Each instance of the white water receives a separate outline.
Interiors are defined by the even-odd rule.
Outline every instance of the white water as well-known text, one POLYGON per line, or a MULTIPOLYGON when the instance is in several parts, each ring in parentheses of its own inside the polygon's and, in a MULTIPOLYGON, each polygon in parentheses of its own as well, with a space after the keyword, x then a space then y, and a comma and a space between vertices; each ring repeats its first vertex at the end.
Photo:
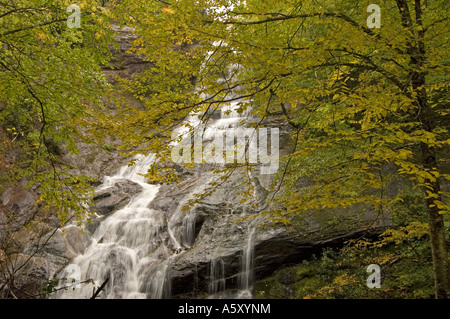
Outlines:
MULTIPOLYGON (((219 256, 212 258, 209 264, 209 278, 208 291, 209 297, 207 298, 214 299, 230 298, 239 299, 249 299, 253 298, 254 278, 254 251, 256 227, 252 222, 249 226, 243 245, 240 263, 241 270, 238 276, 238 288, 237 292, 226 288, 226 265, 221 256, 219 256)), ((221 251, 218 247, 216 251, 221 251)))
POLYGON ((225 276, 225 265, 223 260, 219 257, 214 258, 210 261, 209 270, 209 277, 208 294, 213 296, 218 293, 225 290, 226 285, 225 276))
MULTIPOLYGON (((72 260, 59 277, 68 277, 73 270, 79 269, 81 283, 89 279, 94 280, 96 289, 109 278, 108 283, 99 296, 101 298, 125 298, 129 299, 146 298, 169 298, 171 293, 170 270, 172 261, 178 252, 189 248, 194 244, 196 232, 196 218, 195 207, 186 212, 182 212, 181 208, 193 195, 204 191, 207 184, 199 185, 192 190, 192 194, 181 203, 177 212, 168 221, 162 212, 153 210, 148 208, 158 193, 160 186, 147 184, 144 175, 154 160, 154 156, 141 156, 136 158, 135 166, 123 166, 115 175, 104 178, 103 184, 97 190, 103 191, 126 179, 141 186, 142 190, 132 198, 126 207, 115 212, 101 221, 99 225, 91 237, 92 242, 83 253, 72 260), (169 248, 162 238, 165 233, 170 239, 169 248), (181 231, 175 227, 181 219, 181 231)), ((209 271, 210 281, 208 285, 208 292, 213 296, 225 290, 225 263, 219 256, 211 260, 209 271)), ((251 288, 251 273, 253 265, 249 258, 252 258, 253 241, 248 241, 245 246, 243 256, 244 262, 239 286, 242 290, 238 297, 247 297, 251 288)), ((90 298, 94 292, 91 284, 81 284, 77 289, 62 291, 55 297, 82 299, 90 298)), ((211 125, 216 129, 225 129, 232 125, 237 125, 242 118, 237 117, 217 120, 211 125)))
MULTIPOLYGON (((92 236, 92 242, 85 252, 75 258, 66 270, 79 267, 81 275, 81 282, 92 278, 98 288, 108 277, 109 281, 101 294, 101 297, 110 298, 161 298, 169 294, 168 272, 170 257, 173 253, 162 241, 160 237, 165 225, 165 216, 161 213, 148 208, 158 192, 159 186, 145 183, 145 178, 140 174, 145 174, 153 160, 153 156, 142 156, 137 158, 135 166, 123 166, 115 176, 107 177, 99 190, 107 189, 119 181, 128 180, 138 184, 142 187, 142 191, 134 197, 126 207, 117 211, 102 221, 92 236)), ((65 291, 58 297, 63 298, 88 298, 92 296, 92 286, 84 284, 78 289, 65 291)))
POLYGON ((221 119, 235 119, 239 118, 241 120, 247 118, 251 115, 249 109, 243 109, 241 113, 239 113, 239 103, 241 102, 235 101, 231 102, 231 103, 224 105, 220 108, 221 114, 221 119))
POLYGON ((244 246, 242 258, 241 263, 241 272, 239 278, 239 291, 237 298, 252 298, 252 293, 254 281, 254 246, 255 234, 256 228, 250 224, 247 237, 246 242, 244 246))
POLYGON ((184 215, 182 225, 183 232, 182 233, 182 242, 184 246, 184 247, 189 248, 191 247, 195 240, 196 230, 196 220, 197 220, 194 209, 192 208, 184 215))
MULTIPOLYGON (((92 236, 92 241, 84 253, 76 257, 60 276, 64 277, 75 269, 79 269, 81 282, 92 278, 97 288, 109 278, 107 285, 98 297, 105 298, 127 298, 131 299, 142 298, 169 298, 171 294, 171 280, 170 276, 171 264, 177 253, 192 246, 195 241, 197 217, 193 208, 188 212, 181 212, 181 203, 178 211, 168 221, 163 213, 148 208, 158 193, 160 186, 147 184, 144 175, 154 160, 154 156, 141 156, 136 158, 135 166, 124 166, 115 175, 105 178, 98 190, 104 190, 114 186, 119 181, 128 180, 142 186, 142 191, 129 201, 128 206, 115 212, 102 221, 92 236), (181 233, 174 230, 181 218, 181 233), (169 235, 170 245, 163 238, 164 234, 169 235)), ((211 120, 205 125, 201 125, 197 115, 193 114, 186 119, 185 126, 181 126, 176 132, 177 136, 186 137, 200 129, 205 139, 212 138, 217 130, 240 127, 249 115, 248 111, 238 113, 239 101, 221 106, 221 119, 211 120)), ((252 298, 253 274, 254 227, 249 229, 243 248, 241 271, 239 278, 239 291, 237 298, 252 298)), ((218 256, 210 260, 208 292, 213 296, 226 290, 225 274, 226 266, 222 258, 218 256)), ((61 292, 57 297, 64 298, 90 298, 93 293, 92 285, 82 284, 80 288, 61 292)), ((201 193, 208 183, 194 188, 193 194, 201 193)))

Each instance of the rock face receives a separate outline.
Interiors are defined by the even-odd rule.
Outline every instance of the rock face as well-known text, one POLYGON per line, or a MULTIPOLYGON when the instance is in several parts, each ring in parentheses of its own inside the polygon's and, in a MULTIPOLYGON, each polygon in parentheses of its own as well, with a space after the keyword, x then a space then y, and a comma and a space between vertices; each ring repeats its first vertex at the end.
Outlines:
MULTIPOLYGON (((329 212, 326 217, 324 212, 314 212, 296 221, 295 226, 260 228, 264 221, 260 219, 236 222, 236 220, 252 215, 255 211, 246 207, 241 204, 240 188, 242 180, 241 172, 235 172, 226 183, 212 195, 204 199, 188 212, 178 214, 182 204, 203 185, 210 180, 211 176, 205 172, 196 174, 182 183, 171 186, 163 186, 152 204, 153 208, 163 210, 167 215, 175 234, 185 249, 172 260, 170 276, 172 283, 172 296, 196 296, 211 292, 210 286, 212 280, 217 280, 212 274, 211 268, 214 261, 220 260, 224 267, 223 279, 226 289, 241 289, 239 281, 242 276, 244 252, 248 247, 251 230, 254 229, 253 248, 253 271, 256 279, 269 275, 283 265, 300 261, 309 257, 314 253, 318 253, 325 247, 332 247, 340 245, 346 240, 365 234, 376 233, 388 226, 381 224, 375 213, 367 209, 357 208, 351 211, 329 212), (194 229, 194 243, 186 243, 183 239, 184 217, 187 213, 195 216, 194 229), (350 222, 331 227, 326 226, 338 217, 345 218, 350 222), (370 231, 366 230, 371 225, 370 231)), ((262 187, 257 195, 259 200, 264 199, 267 194, 262 187)), ((255 175, 254 180, 259 181, 259 176, 255 175)))
POLYGON ((5 230, 7 229, 13 232, 18 230, 36 215, 37 211, 35 204, 38 196, 31 191, 26 189, 19 182, 17 184, 6 189, 3 193, 1 198, 0 221, 0 236, 5 235, 5 230), (12 215, 15 218, 7 218, 12 215))

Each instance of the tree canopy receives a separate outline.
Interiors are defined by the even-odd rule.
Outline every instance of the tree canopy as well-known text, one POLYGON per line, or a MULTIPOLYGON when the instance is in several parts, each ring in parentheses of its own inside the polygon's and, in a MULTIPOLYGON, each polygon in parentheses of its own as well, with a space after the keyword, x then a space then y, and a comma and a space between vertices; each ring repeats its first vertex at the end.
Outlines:
POLYGON ((31 185, 37 185, 41 192, 41 202, 46 206, 56 208, 63 224, 72 211, 80 221, 86 217, 86 203, 90 200, 85 191, 89 189, 89 178, 68 174, 68 168, 58 159, 62 148, 74 153, 78 151, 75 142, 84 136, 82 121, 91 115, 94 108, 102 104, 102 97, 106 96, 108 85, 100 69, 101 65, 107 64, 111 54, 109 44, 113 44, 112 32, 108 10, 99 6, 97 1, 86 0, 79 4, 82 11, 80 28, 69 27, 71 11, 66 11, 71 1, 28 0, 30 1, 0 1, 0 120, 10 134, 10 139, 21 144, 22 153, 20 167, 24 168, 17 173, 21 176, 26 176, 31 185))
MULTIPOLYGON (((74 179, 59 165, 52 145, 63 142, 74 152, 76 138, 100 139, 108 134, 120 138, 123 153, 155 153, 159 159, 149 171, 149 177, 159 181, 176 179, 176 173, 169 169, 172 132, 191 114, 198 114, 201 121, 208 121, 211 112, 230 102, 239 100, 239 112, 249 110, 262 120, 275 115, 283 118, 289 127, 291 152, 281 160, 281 167, 273 179, 271 201, 281 209, 259 212, 275 222, 288 223, 293 216, 312 209, 346 207, 366 203, 382 213, 402 198, 388 198, 385 193, 387 178, 383 171, 393 165, 392 177, 405 179, 422 192, 427 209, 437 298, 448 298, 450 289, 444 215, 450 213, 448 183, 449 143, 449 6, 447 0, 386 0, 379 4, 381 11, 381 28, 373 28, 368 22, 370 1, 346 0, 341 1, 289 0, 284 1, 234 0, 119 1, 107 9, 94 0, 82 0, 82 28, 66 27, 68 1, 29 0, 0 2, 0 88, 1 118, 11 131, 11 136, 22 135, 33 142, 30 151, 34 154, 26 172, 42 186, 44 202, 56 206, 59 199, 64 199, 60 205, 61 217, 66 216, 68 206, 82 214, 85 197, 73 196, 87 186, 88 179, 74 179), (112 43, 111 22, 133 28, 138 37, 129 52, 143 55, 152 66, 130 79, 121 79, 121 83, 139 103, 139 108, 117 98, 115 112, 99 112, 108 87, 100 71, 100 65, 108 63, 108 43, 112 43)), ((232 171, 237 166, 229 165, 221 173, 232 171)))

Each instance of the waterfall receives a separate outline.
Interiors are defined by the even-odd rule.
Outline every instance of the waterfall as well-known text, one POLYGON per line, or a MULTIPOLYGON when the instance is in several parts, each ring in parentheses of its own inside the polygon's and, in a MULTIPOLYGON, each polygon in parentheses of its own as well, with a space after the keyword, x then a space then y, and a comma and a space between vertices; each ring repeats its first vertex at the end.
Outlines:
MULTIPOLYGON (((74 258, 72 262, 60 276, 64 277, 70 269, 79 268, 81 282, 92 279, 97 287, 109 278, 107 285, 100 296, 108 298, 161 298, 170 295, 170 286, 168 282, 169 263, 170 257, 173 253, 161 240, 161 234, 166 226, 165 216, 161 213, 148 208, 158 192, 159 186, 145 183, 145 178, 141 175, 146 173, 150 164, 154 161, 154 156, 139 156, 134 159, 136 162, 134 166, 123 166, 115 176, 106 177, 99 190, 107 189, 119 181, 128 180, 142 186, 142 191, 134 197, 126 207, 115 212, 103 220, 93 234, 91 243, 84 253, 74 258)), ((89 298, 92 294, 92 286, 84 284, 77 289, 64 291, 57 297, 64 298, 89 298)))
POLYGON ((146 290, 150 292, 150 299, 156 299, 169 298, 171 295, 171 283, 169 273, 168 273, 170 268, 168 262, 167 262, 160 265, 151 273, 151 277, 146 285, 146 290))
POLYGON ((254 279, 254 245, 255 233, 256 227, 249 225, 248 235, 244 247, 241 262, 241 272, 239 276, 239 288, 240 292, 238 294, 238 298, 252 298, 252 294, 254 279))
MULTIPOLYGON (((103 218, 91 238, 91 242, 84 252, 73 259, 60 275, 61 278, 68 277, 74 269, 79 270, 81 283, 92 279, 97 287, 109 279, 99 298, 169 298, 171 294, 171 266, 178 253, 190 248, 194 244, 199 220, 194 207, 185 213, 181 208, 188 200, 206 189, 208 181, 194 188, 181 203, 169 220, 164 213, 148 208, 158 193, 160 186, 147 184, 144 175, 155 159, 155 156, 137 156, 133 160, 136 164, 123 166, 115 175, 106 177, 97 190, 104 191, 125 180, 139 185, 142 190, 131 199, 127 206, 103 218)), ((200 130, 205 141, 214 138, 216 133, 231 128, 240 128, 250 115, 249 109, 241 113, 237 111, 245 101, 234 101, 220 106, 220 119, 211 119, 206 123, 201 123, 196 114, 191 114, 175 132, 178 137, 191 141, 190 136, 200 130)), ((249 228, 243 251, 239 279, 239 297, 248 298, 252 296, 253 280, 254 238, 255 228, 249 228)), ((213 296, 226 290, 225 264, 221 256, 216 256, 209 262, 209 276, 208 293, 213 296)), ((82 299, 92 297, 92 285, 83 284, 74 289, 59 292, 56 297, 82 299)), ((198 273, 196 275, 194 288, 199 285, 198 273)), ((172 141, 171 145, 178 145, 178 141, 172 141)), ((248 140, 255 137, 247 135, 248 140)))
POLYGON ((223 260, 220 257, 211 259, 209 269, 210 267, 209 278, 208 293, 213 296, 214 295, 220 292, 225 290, 226 283, 225 280, 225 265, 223 260))
POLYGON ((198 274, 198 267, 196 263, 194 266, 194 276, 193 291, 194 295, 196 293, 198 293, 200 280, 198 274))
POLYGON ((182 241, 183 245, 187 248, 191 247, 195 240, 196 226, 196 221, 197 221, 194 209, 195 208, 191 208, 184 216, 182 224, 183 233, 182 234, 182 241))
POLYGON ((244 119, 250 116, 250 111, 248 108, 244 110, 240 113, 238 112, 239 106, 239 102, 232 102, 229 104, 224 105, 220 107, 221 115, 221 119, 228 119, 235 118, 244 119))

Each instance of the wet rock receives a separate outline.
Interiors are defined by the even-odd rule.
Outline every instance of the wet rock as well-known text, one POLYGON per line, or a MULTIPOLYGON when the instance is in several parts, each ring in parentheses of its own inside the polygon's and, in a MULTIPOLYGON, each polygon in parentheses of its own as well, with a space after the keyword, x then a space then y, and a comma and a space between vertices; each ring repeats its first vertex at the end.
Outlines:
POLYGON ((96 204, 90 209, 100 215, 106 215, 114 211, 116 211, 126 206, 134 196, 140 192, 143 188, 138 184, 132 182, 128 180, 118 181, 114 186, 104 189, 97 192, 93 199, 96 204))
MULTIPOLYGON (((171 227, 176 238, 182 243, 183 220, 187 214, 194 214, 202 221, 195 225, 195 242, 174 257, 171 263, 172 292, 174 296, 182 296, 193 292, 195 282, 196 291, 207 292, 210 279, 210 270, 211 260, 220 259, 224 262, 224 278, 227 289, 237 289, 242 266, 243 251, 247 243, 251 221, 237 222, 236 220, 250 215, 256 212, 241 205, 239 190, 241 179, 240 172, 235 172, 222 187, 186 212, 181 212, 182 205, 196 193, 211 179, 209 173, 199 173, 179 184, 163 186, 151 205, 166 212, 171 218, 171 227)), ((368 233, 367 226, 372 225, 371 232, 378 233, 385 229, 386 225, 377 223, 377 216, 372 210, 361 207, 356 207, 352 209, 325 213, 319 210, 297 220, 295 225, 284 227, 257 228, 255 233, 254 254, 254 272, 257 279, 268 276, 285 264, 296 263, 308 258, 313 254, 317 254, 325 247, 337 247, 350 238, 355 238, 368 233), (334 220, 341 220, 332 227, 334 220)), ((257 201, 262 203, 267 193, 256 174, 253 179, 259 197, 257 201)))

